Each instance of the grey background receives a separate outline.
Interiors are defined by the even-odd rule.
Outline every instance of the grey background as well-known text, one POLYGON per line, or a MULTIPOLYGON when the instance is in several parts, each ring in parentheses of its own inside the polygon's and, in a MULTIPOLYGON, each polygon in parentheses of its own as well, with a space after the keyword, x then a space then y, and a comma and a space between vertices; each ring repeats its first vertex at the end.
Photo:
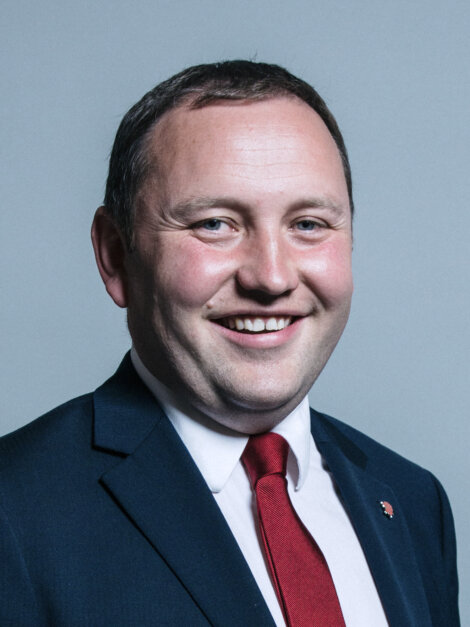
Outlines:
POLYGON ((1 318, 2 382, 0 433, 8 432, 71 397, 91 390, 111 374, 129 344, 124 315, 107 297, 95 269, 89 239, 90 221, 103 195, 108 155, 118 123, 125 111, 153 85, 189 64, 241 57, 280 63, 314 84, 332 108, 345 135, 352 162, 357 210, 354 257, 356 290, 350 323, 339 347, 312 392, 312 404, 347 421, 436 473, 445 486, 453 505, 458 537, 463 624, 470 624, 469 585, 470 576, 469 497, 469 342, 470 130, 470 2, 405 1, 233 0, 51 1, 1 1, 0 65, 1 69, 1 318))

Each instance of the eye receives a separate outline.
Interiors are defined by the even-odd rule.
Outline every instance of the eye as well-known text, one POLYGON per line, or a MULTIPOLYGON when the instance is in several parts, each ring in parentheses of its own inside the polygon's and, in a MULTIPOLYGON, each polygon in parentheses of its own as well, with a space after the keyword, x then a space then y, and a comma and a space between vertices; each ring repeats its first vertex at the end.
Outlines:
POLYGON ((214 218, 212 218, 202 222, 198 225, 199 227, 209 231, 220 231, 224 224, 221 219, 214 218))
POLYGON ((236 233, 235 225, 230 218, 220 217, 209 217, 199 221, 191 226, 191 228, 196 236, 204 240, 219 242, 232 238, 236 233))
POLYGON ((310 245, 322 240, 327 235, 329 226, 327 222, 314 216, 308 215, 300 216, 293 220, 289 229, 291 234, 300 242, 306 243, 310 245))
POLYGON ((320 231, 327 228, 327 224, 322 221, 316 219, 310 218, 303 218, 294 223, 294 227, 299 231, 305 233, 316 231, 320 231))
POLYGON ((310 231, 314 230, 320 226, 318 223, 312 220, 308 219, 303 219, 296 223, 297 228, 302 231, 310 231))

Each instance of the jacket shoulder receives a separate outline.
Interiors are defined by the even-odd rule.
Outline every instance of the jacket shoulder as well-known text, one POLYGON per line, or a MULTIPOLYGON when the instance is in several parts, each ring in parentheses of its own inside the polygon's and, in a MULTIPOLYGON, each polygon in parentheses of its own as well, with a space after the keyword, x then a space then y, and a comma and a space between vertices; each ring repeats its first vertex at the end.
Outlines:
POLYGON ((39 463, 41 459, 51 459, 49 455, 57 456, 58 451, 76 448, 79 442, 86 438, 89 444, 91 436, 91 423, 93 415, 93 394, 89 393, 71 400, 53 409, 26 425, 0 438, 0 474, 8 473, 8 469, 12 466, 16 467, 16 472, 21 468, 34 466, 39 463))
POLYGON ((325 436, 337 443, 350 458, 361 467, 367 465, 368 471, 378 475, 385 481, 391 477, 395 479, 402 475, 407 476, 422 477, 423 480, 428 481, 432 474, 427 470, 357 429, 338 419, 315 410, 311 409, 312 432, 316 440, 316 432, 320 431, 320 437, 325 436))

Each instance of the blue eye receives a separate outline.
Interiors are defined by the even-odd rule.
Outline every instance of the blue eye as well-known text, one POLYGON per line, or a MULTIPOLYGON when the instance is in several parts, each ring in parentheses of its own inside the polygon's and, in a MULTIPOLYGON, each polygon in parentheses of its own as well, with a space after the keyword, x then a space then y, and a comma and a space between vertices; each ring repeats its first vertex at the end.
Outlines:
POLYGON ((222 221, 218 219, 214 218, 206 221, 201 224, 202 227, 207 230, 214 231, 220 230, 220 229, 222 225, 222 221))
POLYGON ((298 226, 299 230, 305 231, 309 231, 313 230, 318 227, 317 223, 311 220, 302 220, 297 223, 297 228, 298 226))

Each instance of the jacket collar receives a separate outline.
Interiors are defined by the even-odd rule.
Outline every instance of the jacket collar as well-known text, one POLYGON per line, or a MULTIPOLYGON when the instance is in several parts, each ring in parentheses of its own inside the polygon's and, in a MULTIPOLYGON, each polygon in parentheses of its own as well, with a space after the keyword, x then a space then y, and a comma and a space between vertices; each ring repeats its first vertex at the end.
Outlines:
POLYGON ((93 396, 94 408, 94 445, 98 448, 125 455, 131 454, 164 416, 160 408, 146 386, 137 375, 133 367, 129 352, 124 358, 115 374, 96 390, 93 396))

